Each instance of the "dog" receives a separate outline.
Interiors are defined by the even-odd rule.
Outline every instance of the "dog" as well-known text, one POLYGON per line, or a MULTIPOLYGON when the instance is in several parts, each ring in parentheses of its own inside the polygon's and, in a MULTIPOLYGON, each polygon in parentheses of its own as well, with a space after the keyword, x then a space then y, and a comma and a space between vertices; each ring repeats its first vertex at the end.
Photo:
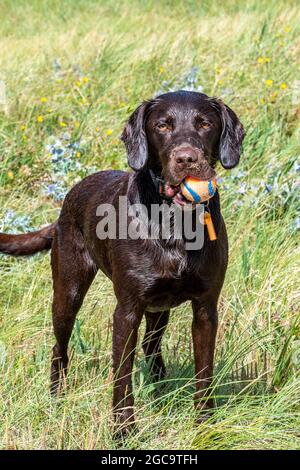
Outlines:
POLYGON ((51 259, 54 295, 53 300, 53 325, 56 342, 53 351, 51 370, 51 392, 55 394, 59 391, 68 366, 67 348, 77 313, 99 268, 112 281, 117 302, 113 319, 113 411, 116 433, 126 434, 134 429, 134 401, 131 378, 138 331, 143 315, 146 320, 146 332, 142 343, 146 359, 150 363, 154 381, 162 380, 166 372, 161 350, 162 337, 168 323, 170 309, 191 300, 193 312, 192 333, 195 362, 195 406, 199 413, 199 421, 205 419, 214 405, 210 390, 213 373, 213 362, 218 319, 217 306, 227 267, 228 257, 228 245, 225 225, 221 214, 218 190, 208 203, 217 238, 212 242, 205 230, 203 247, 198 250, 186 251, 184 240, 120 239, 99 239, 96 234, 97 206, 107 202, 115 206, 118 218, 118 198, 125 195, 130 204, 141 203, 149 207, 152 203, 171 202, 181 207, 190 204, 181 194, 180 184, 186 176, 191 175, 205 180, 215 176, 215 167, 218 160, 226 170, 238 165, 245 131, 236 114, 220 100, 201 93, 182 90, 163 94, 140 104, 129 118, 121 136, 127 151, 128 163, 133 172, 113 171, 101 171, 87 177, 73 187, 66 197, 58 221, 38 231, 21 235, 0 234, 0 252, 16 256, 29 255, 51 248, 51 259))

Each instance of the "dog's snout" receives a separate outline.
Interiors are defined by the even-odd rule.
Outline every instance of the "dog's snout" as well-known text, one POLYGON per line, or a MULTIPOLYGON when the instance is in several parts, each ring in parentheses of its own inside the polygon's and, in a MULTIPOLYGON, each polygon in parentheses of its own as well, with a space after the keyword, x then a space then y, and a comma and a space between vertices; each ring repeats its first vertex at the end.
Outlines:
POLYGON ((196 150, 191 147, 182 147, 175 149, 173 152, 174 157, 177 164, 190 164, 195 163, 198 159, 198 155, 196 150))

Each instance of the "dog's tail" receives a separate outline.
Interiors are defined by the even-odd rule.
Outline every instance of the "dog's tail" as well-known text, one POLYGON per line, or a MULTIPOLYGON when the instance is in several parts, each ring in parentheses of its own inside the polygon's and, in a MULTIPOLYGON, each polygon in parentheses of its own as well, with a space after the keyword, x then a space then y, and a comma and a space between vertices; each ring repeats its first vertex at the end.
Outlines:
POLYGON ((32 255, 36 253, 44 250, 48 250, 51 248, 54 235, 55 229, 57 222, 52 224, 41 229, 37 231, 24 234, 10 234, 0 233, 0 252, 15 256, 25 256, 32 255))

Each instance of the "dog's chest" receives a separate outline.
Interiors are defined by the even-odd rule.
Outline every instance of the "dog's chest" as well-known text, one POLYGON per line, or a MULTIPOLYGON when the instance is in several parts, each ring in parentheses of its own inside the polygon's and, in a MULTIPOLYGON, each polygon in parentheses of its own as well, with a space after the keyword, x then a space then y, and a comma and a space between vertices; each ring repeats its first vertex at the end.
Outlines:
POLYGON ((168 249, 161 252, 157 250, 153 253, 144 255, 142 261, 137 264, 131 271, 132 280, 137 288, 139 296, 147 306, 145 310, 154 312, 163 311, 177 306, 186 301, 196 297, 205 290, 205 286, 200 274, 201 261, 188 253, 175 247, 175 249, 168 249))

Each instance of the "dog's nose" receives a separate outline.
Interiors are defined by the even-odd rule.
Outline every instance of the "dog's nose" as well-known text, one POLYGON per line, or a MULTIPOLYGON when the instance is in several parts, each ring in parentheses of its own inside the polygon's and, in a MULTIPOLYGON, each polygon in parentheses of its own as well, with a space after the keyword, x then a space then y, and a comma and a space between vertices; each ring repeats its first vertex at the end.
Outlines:
POLYGON ((197 153, 193 148, 189 147, 182 147, 175 150, 174 151, 174 155, 176 163, 180 164, 184 163, 185 164, 193 163, 197 161, 198 157, 197 153))

